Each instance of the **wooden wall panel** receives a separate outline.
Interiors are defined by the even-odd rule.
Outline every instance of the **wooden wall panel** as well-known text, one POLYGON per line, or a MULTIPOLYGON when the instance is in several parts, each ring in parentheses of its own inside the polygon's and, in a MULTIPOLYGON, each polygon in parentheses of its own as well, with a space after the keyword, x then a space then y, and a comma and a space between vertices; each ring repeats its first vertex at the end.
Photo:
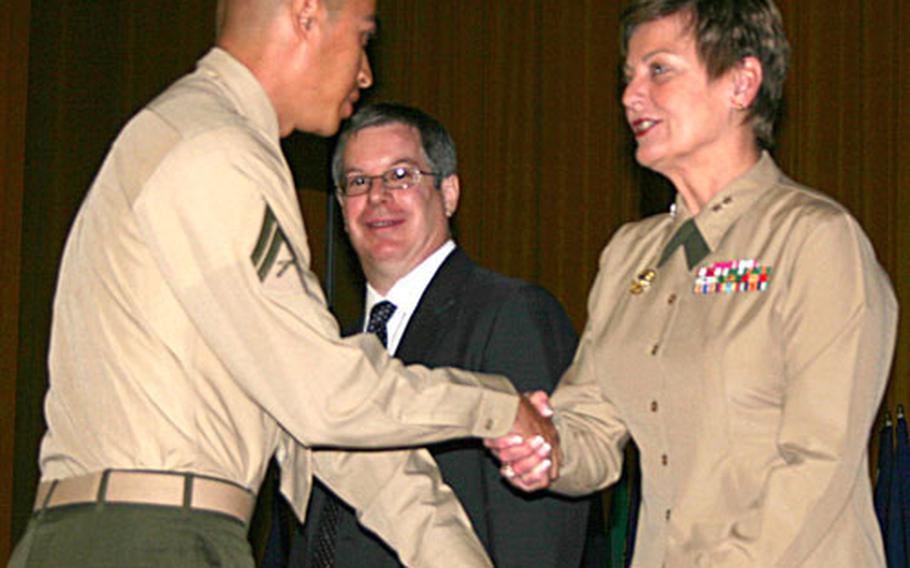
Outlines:
MULTIPOLYGON (((908 237, 908 200, 906 171, 907 147, 910 143, 906 107, 910 91, 902 64, 907 64, 906 27, 896 24, 907 15, 904 0, 881 0, 871 3, 860 0, 844 0, 834 3, 813 2, 781 3, 793 51, 792 63, 786 86, 785 103, 778 153, 785 170, 795 179, 834 197, 851 211, 865 229, 885 270, 889 273, 901 304, 910 299, 906 261, 908 237)), ((906 318, 902 318, 900 337, 885 407, 893 410, 898 403, 908 404, 908 354, 910 347, 906 318)))
MULTIPOLYGON (((910 303, 910 4, 904 0, 894 0, 892 9, 888 12, 893 15, 887 27, 894 35, 893 52, 877 54, 884 59, 893 58, 896 75, 894 82, 886 87, 893 101, 890 115, 881 113, 875 107, 869 110, 870 115, 884 122, 895 120, 894 135, 887 153, 894 156, 896 164, 896 174, 883 182, 881 186, 893 188, 893 202, 884 201, 882 205, 893 209, 895 230, 892 239, 892 276, 899 298, 902 302, 903 314, 901 318, 897 357, 893 374, 895 378, 889 396, 891 404, 899 402, 910 406, 910 303)), ((869 190, 875 192, 876 188, 869 190)))
POLYGON ((621 65, 616 32, 621 4, 588 0, 569 7, 565 2, 544 0, 541 45, 541 100, 538 110, 541 122, 537 170, 542 181, 540 189, 544 217, 539 229, 544 249, 541 253, 543 267, 538 280, 562 300, 579 331, 586 320, 586 298, 597 271, 599 255, 614 231, 623 223, 638 217, 638 193, 635 181, 637 169, 632 167, 628 130, 619 100, 618 71, 621 65))
POLYGON ((0 201, 2 205, 0 209, 0 564, 5 564, 11 549, 11 536, 16 398, 16 381, 18 344, 19 310, 21 222, 23 191, 25 133, 27 102, 28 52, 30 0, 7 0, 0 4, 0 201))

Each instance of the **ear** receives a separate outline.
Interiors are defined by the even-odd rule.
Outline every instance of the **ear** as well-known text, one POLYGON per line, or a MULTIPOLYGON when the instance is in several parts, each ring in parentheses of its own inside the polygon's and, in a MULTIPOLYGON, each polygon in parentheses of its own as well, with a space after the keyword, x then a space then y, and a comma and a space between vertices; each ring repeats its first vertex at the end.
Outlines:
POLYGON ((444 210, 447 218, 450 218, 457 210, 460 193, 460 183, 457 174, 453 174, 443 179, 441 183, 440 190, 443 200, 444 210))
POLYGON ((321 11, 323 6, 323 0, 292 0, 291 5, 291 13, 293 20, 295 32, 302 36, 308 34, 321 11))
POLYGON ((761 62, 755 56, 746 56, 732 71, 733 90, 731 102, 736 110, 743 110, 749 108, 757 95, 762 83, 763 73, 761 62))

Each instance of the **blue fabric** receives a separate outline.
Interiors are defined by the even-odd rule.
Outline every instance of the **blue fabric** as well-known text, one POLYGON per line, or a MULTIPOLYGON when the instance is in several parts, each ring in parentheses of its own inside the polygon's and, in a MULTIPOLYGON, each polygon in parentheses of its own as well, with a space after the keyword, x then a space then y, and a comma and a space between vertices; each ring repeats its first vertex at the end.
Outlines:
POLYGON ((888 537, 886 549, 889 568, 908 568, 908 550, 910 550, 910 535, 907 530, 910 526, 910 440, 908 440, 908 426, 903 412, 903 408, 899 406, 895 433, 896 441, 896 455, 892 477, 889 513, 888 537))
POLYGON ((886 548, 888 547, 888 517, 892 479, 892 472, 894 465, 894 429, 890 414, 886 413, 885 422, 879 434, 879 448, 875 489, 874 494, 874 501, 876 514, 882 534, 882 538, 886 548))

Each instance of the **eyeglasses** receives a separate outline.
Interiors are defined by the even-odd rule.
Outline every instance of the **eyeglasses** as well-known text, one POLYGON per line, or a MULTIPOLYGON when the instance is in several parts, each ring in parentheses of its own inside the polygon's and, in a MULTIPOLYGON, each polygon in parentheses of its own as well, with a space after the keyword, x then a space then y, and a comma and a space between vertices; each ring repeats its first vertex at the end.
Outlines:
POLYGON ((379 179, 384 190, 396 190, 407 189, 418 184, 423 176, 439 176, 434 172, 423 171, 415 166, 397 166, 377 175, 349 174, 343 178, 337 189, 342 196, 347 197, 357 196, 368 193, 375 179, 379 179))

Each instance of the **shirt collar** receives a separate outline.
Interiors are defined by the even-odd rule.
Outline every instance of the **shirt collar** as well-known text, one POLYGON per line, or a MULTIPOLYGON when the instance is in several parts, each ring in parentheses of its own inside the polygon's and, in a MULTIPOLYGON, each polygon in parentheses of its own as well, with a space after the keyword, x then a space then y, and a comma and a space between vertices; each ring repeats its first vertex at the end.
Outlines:
POLYGON ((214 46, 197 64, 197 69, 222 85, 240 114, 249 120, 272 139, 278 140, 280 136, 277 114, 268 96, 259 81, 247 67, 226 51, 214 46))
MULTIPOLYGON (((778 182, 782 174, 773 159, 767 151, 763 151, 759 160, 745 173, 733 181, 709 200, 695 217, 695 223, 711 251, 716 250, 727 231, 752 205, 763 193, 765 189, 778 182)), ((675 212, 674 231, 692 215, 681 196, 677 194, 673 208, 675 212)))
POLYGON ((397 306, 396 317, 400 311, 402 316, 408 316, 414 312, 425 290, 446 258, 455 248, 455 243, 451 239, 446 242, 407 274, 398 280, 384 297, 380 294, 368 283, 366 289, 365 314, 369 314, 373 306, 380 301, 388 300, 397 306))

